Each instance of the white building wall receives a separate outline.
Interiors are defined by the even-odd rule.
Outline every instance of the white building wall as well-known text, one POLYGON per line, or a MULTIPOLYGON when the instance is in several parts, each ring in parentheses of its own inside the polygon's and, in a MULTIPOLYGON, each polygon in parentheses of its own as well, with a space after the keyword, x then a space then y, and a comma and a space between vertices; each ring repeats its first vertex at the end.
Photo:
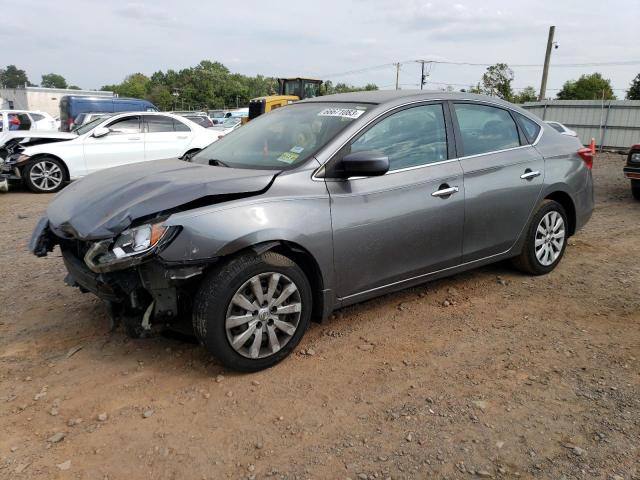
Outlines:
POLYGON ((110 91, 76 90, 70 89, 61 89, 38 87, 27 87, 25 88, 10 89, 6 88, 0 89, 0 109, 33 110, 44 111, 55 117, 60 116, 59 105, 60 99, 66 95, 111 97, 115 94, 110 91))

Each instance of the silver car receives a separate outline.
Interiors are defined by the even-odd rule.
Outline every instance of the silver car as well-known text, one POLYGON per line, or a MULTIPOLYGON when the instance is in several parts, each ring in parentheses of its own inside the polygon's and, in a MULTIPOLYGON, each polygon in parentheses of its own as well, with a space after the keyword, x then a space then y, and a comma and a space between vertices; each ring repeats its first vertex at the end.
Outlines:
POLYGON ((115 326, 121 322, 129 334, 136 337, 187 319, 206 348, 232 370, 254 371, 275 365, 294 349, 312 320, 323 320, 335 309, 394 291, 500 260, 511 259, 517 268, 534 275, 547 274, 560 263, 569 238, 589 220, 594 205, 590 149, 584 149, 575 138, 562 135, 529 112, 494 98, 461 93, 376 91, 327 96, 298 102, 264 115, 201 151, 189 162, 170 160, 135 164, 101 171, 75 182, 55 197, 33 235, 29 248, 40 257, 59 245, 69 274, 66 283, 104 298, 115 326))

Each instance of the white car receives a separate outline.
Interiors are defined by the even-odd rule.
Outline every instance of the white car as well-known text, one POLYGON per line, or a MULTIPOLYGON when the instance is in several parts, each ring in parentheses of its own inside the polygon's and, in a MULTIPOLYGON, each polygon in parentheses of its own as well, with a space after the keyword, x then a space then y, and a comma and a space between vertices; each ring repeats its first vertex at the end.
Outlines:
POLYGON ((218 139, 218 134, 202 127, 180 116, 158 112, 126 112, 93 121, 74 130, 77 137, 69 141, 39 145, 25 148, 17 159, 15 165, 20 171, 23 180, 29 189, 37 193, 54 192, 62 188, 66 182, 77 179, 96 171, 126 164, 177 157, 187 161, 200 150, 218 139))
POLYGON ((570 129, 563 124, 559 122, 555 121, 546 121, 545 123, 549 124, 553 129, 564 135, 570 136, 577 137, 577 133, 573 130, 570 129))
POLYGON ((56 120, 46 112, 36 111, 14 110, 0 110, 0 132, 20 130, 53 131, 57 130, 56 120))
POLYGON ((235 117, 228 117, 221 122, 209 128, 218 133, 218 137, 220 138, 230 133, 241 126, 242 127, 241 118, 235 117))

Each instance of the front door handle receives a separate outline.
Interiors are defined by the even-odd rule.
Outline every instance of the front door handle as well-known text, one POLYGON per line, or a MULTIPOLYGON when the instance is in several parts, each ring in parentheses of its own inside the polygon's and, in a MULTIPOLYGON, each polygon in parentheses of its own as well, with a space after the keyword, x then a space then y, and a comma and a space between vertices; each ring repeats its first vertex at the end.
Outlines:
POLYGON ((128 140, 140 140, 141 137, 128 137, 128 140))
POLYGON ((542 174, 538 171, 533 171, 529 169, 526 169, 524 174, 521 175, 520 178, 526 180, 530 180, 541 175, 542 174))
POLYGON ((179 139, 186 139, 189 137, 186 135, 180 135, 176 137, 179 139))
POLYGON ((436 197, 448 197, 455 193, 459 192, 459 188, 457 186, 449 187, 448 185, 444 184, 439 187, 439 190, 436 191, 432 193, 431 192, 431 196, 436 197))

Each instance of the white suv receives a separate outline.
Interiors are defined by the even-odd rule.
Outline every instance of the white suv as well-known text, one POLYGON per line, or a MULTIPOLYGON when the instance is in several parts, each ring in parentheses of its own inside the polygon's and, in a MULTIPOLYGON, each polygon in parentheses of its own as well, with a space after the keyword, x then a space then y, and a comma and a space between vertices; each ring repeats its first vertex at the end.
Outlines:
POLYGON ((0 110, 0 132, 19 130, 36 130, 40 131, 57 130, 56 120, 46 112, 36 111, 14 110, 0 110))
POLYGON ((30 189, 37 193, 55 192, 62 188, 65 182, 79 178, 96 171, 125 164, 170 158, 180 158, 188 160, 201 149, 218 140, 218 134, 202 127, 182 117, 172 114, 156 112, 127 112, 114 115, 108 118, 99 118, 76 129, 77 138, 64 142, 43 144, 25 148, 16 160, 15 166, 19 168, 23 180, 30 189))

